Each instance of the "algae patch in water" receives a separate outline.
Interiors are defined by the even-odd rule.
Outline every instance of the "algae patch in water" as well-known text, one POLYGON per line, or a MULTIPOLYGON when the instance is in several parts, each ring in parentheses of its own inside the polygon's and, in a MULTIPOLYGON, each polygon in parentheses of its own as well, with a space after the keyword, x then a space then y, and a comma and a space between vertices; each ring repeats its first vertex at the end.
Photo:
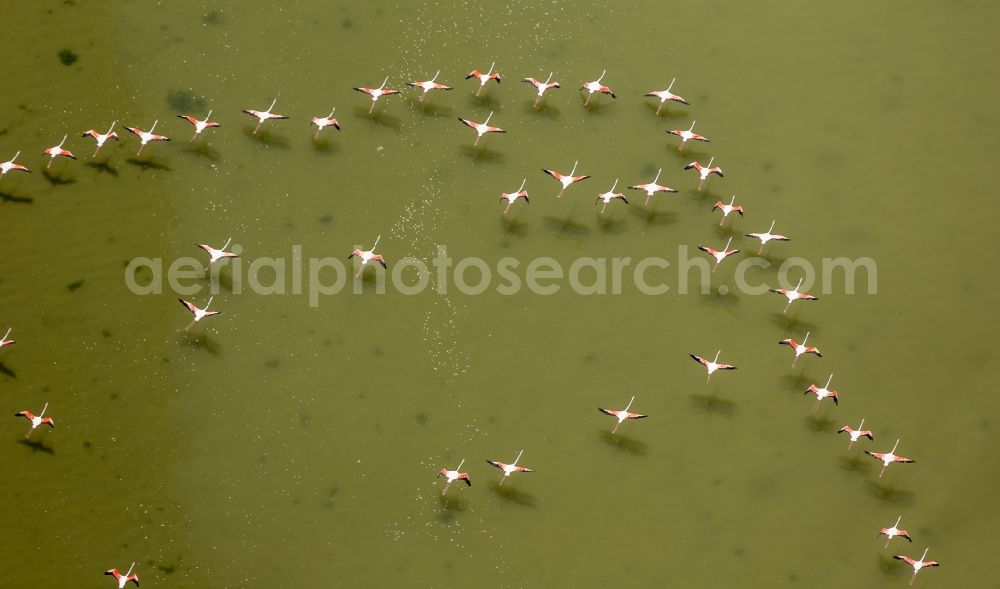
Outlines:
POLYGON ((73 64, 78 61, 79 57, 76 53, 69 49, 62 49, 58 54, 59 59, 64 65, 69 66, 73 64))

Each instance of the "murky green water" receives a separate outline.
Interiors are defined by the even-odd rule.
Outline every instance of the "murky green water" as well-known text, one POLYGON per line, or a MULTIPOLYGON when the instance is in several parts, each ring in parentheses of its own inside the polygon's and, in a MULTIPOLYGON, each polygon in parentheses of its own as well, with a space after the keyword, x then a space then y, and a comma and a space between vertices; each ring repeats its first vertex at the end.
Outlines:
POLYGON ((5 90, 0 97, 0 159, 17 152, 34 173, 1 178, 0 326, 19 342, 0 351, 3 411, 48 408, 58 427, 22 440, 27 423, 12 418, 4 425, 0 586, 109 587, 102 570, 135 562, 145 587, 401 586, 638 587, 904 586, 909 570, 888 555, 929 553, 942 567, 919 574, 920 587, 995 587, 990 502, 1000 477, 988 453, 997 441, 993 382, 996 277, 988 249, 997 235, 990 164, 997 154, 995 5, 982 2, 843 3, 790 9, 787 3, 416 3, 286 2, 276 9, 224 3, 48 3, 7 10, 5 90), (243 249, 242 279, 258 257, 345 257, 352 247, 375 240, 391 264, 409 255, 430 261, 441 244, 456 260, 551 257, 567 267, 579 257, 677 257, 678 246, 721 245, 731 233, 746 254, 757 250, 741 233, 765 230, 771 219, 794 241, 767 245, 771 268, 748 272, 752 282, 774 284, 782 260, 870 256, 877 264, 878 295, 844 294, 841 280, 816 303, 798 303, 784 316, 777 295, 716 294, 718 285, 734 286, 734 262, 711 276, 713 294, 679 293, 674 267, 667 295, 581 296, 565 285, 552 296, 459 293, 377 294, 371 279, 310 307, 307 292, 272 296, 234 291, 234 265, 226 264, 214 316, 190 330, 173 292, 137 297, 124 286, 124 264, 138 256, 205 259, 193 243, 221 244, 230 235, 243 249), (136 155, 136 138, 106 146, 96 160, 79 132, 118 121, 175 136, 136 155), (661 166, 661 181, 681 190, 646 209, 635 192, 600 218, 593 197, 621 177, 619 186, 649 181, 661 166), (457 87, 419 104, 415 89, 380 100, 374 118, 355 86, 430 78, 457 87), (833 372, 842 403, 815 411, 801 390, 833 372), (633 393, 646 420, 626 423, 615 437, 596 406, 622 407, 633 393), (441 497, 436 471, 464 460, 475 484, 441 497), (914 465, 893 465, 883 477, 862 449, 888 450, 897 436, 914 465), (539 168, 569 169, 575 159, 591 178, 555 200, 557 184, 539 168), (692 102, 655 117, 655 101, 640 96, 676 78, 674 90, 692 102), (521 448, 531 472, 500 486, 486 459, 511 460, 521 448), (174 115, 211 109, 223 126, 188 144, 191 128, 174 115), (711 142, 679 154, 667 130, 695 121, 711 142), (465 72, 494 62, 506 78, 476 99, 465 72), (563 84, 534 112, 531 88, 516 80, 550 72, 563 84), (798 360, 773 342, 807 332, 825 356, 798 360), (687 161, 714 157, 727 173, 699 192, 687 161), (455 117, 484 118, 509 132, 485 139, 480 150, 455 117), (576 87, 603 71, 619 98, 596 97, 586 110, 576 87), (901 515, 915 542, 884 549, 874 534, 901 515), (268 122, 259 138, 241 108, 265 109, 274 97, 288 121, 268 122), (343 128, 314 145, 308 120, 335 107, 343 128), (735 193, 748 214, 720 229, 711 203, 735 193), (715 355, 741 368, 706 380, 687 354, 715 355), (57 161, 45 175, 41 151, 65 135, 80 161, 57 161), (514 190, 525 176, 531 199, 502 220, 498 193, 514 190), (862 420, 877 436, 851 449, 835 429, 862 420))

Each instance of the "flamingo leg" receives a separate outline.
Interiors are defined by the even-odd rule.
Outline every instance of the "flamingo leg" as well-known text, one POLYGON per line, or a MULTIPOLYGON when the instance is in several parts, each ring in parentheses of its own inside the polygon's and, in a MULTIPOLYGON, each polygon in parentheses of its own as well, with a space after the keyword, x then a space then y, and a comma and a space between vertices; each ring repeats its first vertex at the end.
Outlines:
POLYGON ((884 548, 887 548, 891 540, 891 537, 887 537, 887 540, 884 546, 884 548))
POLYGON ((137 152, 137 157, 140 156, 145 144, 141 144, 139 149, 137 152))
POLYGON ((254 135, 257 135, 256 134, 259 130, 263 121, 261 120, 259 120, 253 132, 254 135))
POLYGON ((371 104, 370 108, 368 112, 370 114, 373 112, 376 102, 373 100, 371 104))
POLYGON ((506 474, 504 476, 503 474, 500 480, 499 485, 502 486, 507 477, 506 474))
POLYGON ((476 97, 480 96, 481 90, 482 90, 484 86, 482 84, 475 94, 476 97))
POLYGON ((314 141, 318 141, 321 129, 322 128, 318 128, 314 135, 314 141))
POLYGON ((618 428, 621 424, 620 420, 619 422, 616 423, 611 433, 614 434, 615 434, 618 428))
POLYGON ((883 475, 887 467, 885 464, 880 472, 880 473, 878 478, 882 478, 883 475))
POLYGON ((816 402, 815 402, 813 407, 811 411, 811 413, 815 412, 815 411, 818 407, 821 401, 821 398, 817 398, 816 402))
POLYGON ((442 495, 443 497, 446 493, 451 483, 449 481, 444 487, 442 491, 442 495))
POLYGON ((541 99, 541 96, 537 96, 533 104, 533 108, 537 108, 541 99))
POLYGON ((790 306, 791 302, 790 300, 786 305, 786 306, 783 311, 783 314, 786 313, 790 306))
POLYGON ((661 101, 657 108, 656 113, 657 117, 660 113, 664 103, 661 101))
POLYGON ((585 102, 585 106, 589 105, 589 102, 593 94, 591 92, 590 95, 589 93, 585 102))

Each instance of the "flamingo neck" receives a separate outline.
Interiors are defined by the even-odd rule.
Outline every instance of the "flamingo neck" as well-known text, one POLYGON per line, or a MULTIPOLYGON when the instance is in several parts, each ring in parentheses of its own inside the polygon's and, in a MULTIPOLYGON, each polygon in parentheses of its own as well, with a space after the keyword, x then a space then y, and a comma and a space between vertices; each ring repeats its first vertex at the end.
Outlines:
POLYGON ((670 92, 675 81, 676 81, 676 76, 675 79, 674 77, 668 86, 667 91, 668 92, 670 92))

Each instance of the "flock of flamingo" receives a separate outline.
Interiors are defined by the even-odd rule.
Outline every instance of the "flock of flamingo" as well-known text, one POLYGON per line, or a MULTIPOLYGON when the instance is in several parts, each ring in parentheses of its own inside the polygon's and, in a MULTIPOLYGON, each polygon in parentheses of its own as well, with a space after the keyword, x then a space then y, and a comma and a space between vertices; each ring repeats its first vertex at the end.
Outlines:
MULTIPOLYGON (((597 409, 616 420, 610 433, 615 434, 625 421, 646 418, 646 415, 629 411, 635 399, 634 395, 624 409, 597 409)), ((347 258, 359 258, 358 277, 371 260, 386 268, 387 264, 383 256, 375 253, 380 236, 369 250, 356 248, 347 258)), ((541 171, 560 182, 559 199, 572 184, 588 179, 590 175, 576 175, 577 161, 567 175, 548 168, 541 171)), ((169 141, 170 137, 153 133, 159 121, 155 120, 147 132, 137 127, 123 127, 139 139, 138 155, 148 143, 169 141)), ((913 463, 912 459, 895 454, 899 442, 898 438, 889 452, 864 452, 882 463, 879 479, 892 463, 913 463)), ((518 464, 523 454, 522 449, 512 463, 487 459, 488 464, 503 471, 498 482, 501 486, 513 473, 534 471, 518 464)), ((790 337, 780 341, 794 352, 793 367, 801 355, 808 354, 823 357, 818 347, 806 345, 810 334, 806 333, 801 343, 790 337)), ((26 438, 42 425, 55 428, 54 419, 44 416, 48 408, 47 402, 38 416, 27 410, 17 412, 14 416, 26 418, 30 424, 26 438)), ((442 496, 456 480, 472 486, 470 474, 462 471, 463 459, 455 469, 441 468, 437 476, 445 478, 442 496)), ((833 377, 832 373, 824 386, 810 385, 803 394, 815 394, 814 412, 824 398, 839 404, 838 392, 829 388, 833 377)), ((491 80, 500 83, 503 76, 495 70, 495 62, 485 74, 474 68, 465 78, 477 80, 476 96, 480 95, 491 80)), ((81 135, 95 140, 94 158, 108 140, 119 141, 115 120, 104 134, 91 128, 81 135)), ((500 127, 490 126, 492 111, 482 123, 459 117, 460 122, 476 131, 475 146, 485 134, 507 132, 500 127)), ((658 183, 662 167, 651 182, 628 187, 646 194, 645 206, 657 192, 675 193, 676 189, 658 183)), ((579 89, 586 92, 585 107, 596 92, 616 99, 616 94, 602 82, 605 72, 595 80, 583 83, 579 89)), ((202 119, 189 115, 178 115, 194 127, 192 142, 208 129, 222 126, 218 122, 210 120, 213 110, 202 119)), ((693 354, 689 356, 707 369, 707 383, 718 370, 736 370, 736 365, 719 363, 720 349, 712 360, 693 354)), ((706 166, 694 160, 683 168, 699 172, 698 191, 711 174, 723 176, 722 168, 713 165, 714 156, 706 166)), ((688 105, 689 101, 671 92, 675 79, 664 90, 648 92, 644 96, 658 98, 657 116, 668 101, 688 105)), ((256 119, 255 135, 266 121, 288 119, 286 115, 273 113, 276 98, 265 112, 248 108, 242 111, 256 119)), ((399 90, 386 88, 388 76, 378 88, 359 87, 353 88, 371 97, 370 115, 381 97, 400 94, 399 90)), ((548 90, 561 87, 550 74, 544 82, 532 77, 523 78, 537 90, 533 106, 537 108, 548 90)), ((815 296, 800 291, 801 278, 794 289, 776 288, 770 290, 786 298, 785 313, 796 300, 817 300, 815 296)), ((911 585, 922 568, 939 566, 938 562, 926 559, 928 548, 918 560, 904 554, 892 556, 912 566, 911 585)), ((424 101, 432 90, 450 90, 454 88, 437 82, 440 70, 430 80, 410 82, 406 85, 422 90, 418 100, 424 101)), ((215 263, 238 255, 226 250, 232 238, 220 248, 196 244, 210 255, 206 271, 215 263)), ((207 310, 212 301, 210 297, 204 309, 180 298, 181 303, 194 317, 185 329, 206 318, 220 313, 207 310)), ((789 241, 787 236, 772 233, 776 221, 772 221, 768 231, 761 233, 746 233, 747 237, 759 240, 758 256, 769 241, 789 241)), ((120 589, 130 582, 140 585, 134 562, 125 574, 112 567, 104 573, 114 577, 120 589)), ((714 272, 722 261, 741 250, 729 249, 732 242, 732 236, 720 250, 705 246, 698 247, 715 259, 714 272)), ((849 449, 863 437, 873 442, 873 432, 865 430, 863 418, 857 429, 844 425, 836 433, 847 433, 850 438, 849 449)), ((66 134, 58 144, 42 151, 48 158, 47 169, 57 157, 77 159, 71 151, 63 147, 68 138, 66 134)), ((333 108, 328 116, 311 118, 311 125, 316 126, 315 140, 326 127, 342 129, 333 108)), ((708 142, 707 138, 694 132, 694 121, 687 130, 674 129, 667 132, 680 138, 678 149, 683 150, 689 140, 708 142)), ((909 531, 898 528, 902 516, 890 527, 881 529, 877 536, 886 535, 885 548, 896 536, 912 542, 909 531)), ((722 211, 721 226, 732 212, 744 216, 744 207, 735 204, 735 194, 728 204, 717 200, 712 209, 722 211)), ((504 216, 518 199, 530 199, 525 188, 526 178, 516 191, 499 195, 505 203, 504 216)), ((597 202, 603 202, 602 215, 614 199, 628 203, 623 193, 614 192, 618 182, 617 178, 609 190, 597 195, 597 202)), ((12 159, 0 164, 0 179, 10 171, 30 172, 29 168, 15 162, 20 154, 19 150, 12 159)), ((10 327, 0 341, 0 348, 14 344, 10 327)))

